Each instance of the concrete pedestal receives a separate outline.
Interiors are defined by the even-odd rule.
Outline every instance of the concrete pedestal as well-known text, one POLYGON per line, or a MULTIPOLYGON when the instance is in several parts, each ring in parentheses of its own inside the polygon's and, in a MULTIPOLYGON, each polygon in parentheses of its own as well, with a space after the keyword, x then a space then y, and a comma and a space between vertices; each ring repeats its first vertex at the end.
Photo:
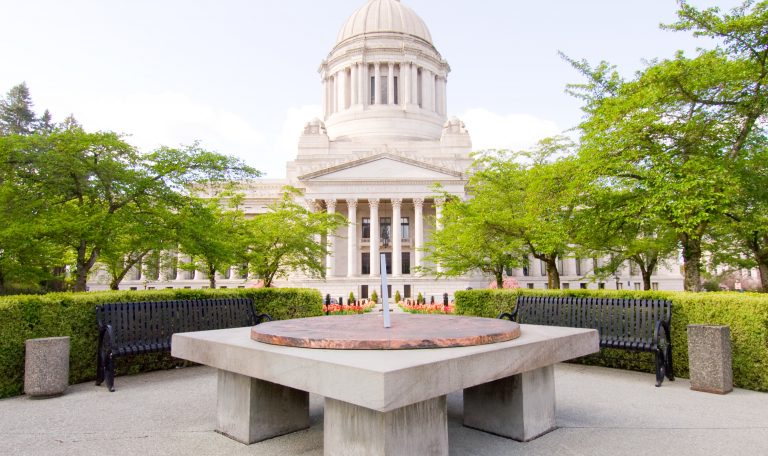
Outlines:
POLYGON ((693 325, 687 326, 690 378, 692 390, 720 394, 727 394, 733 390, 732 373, 732 356, 729 326, 693 325))
POLYGON ((218 431, 242 443, 249 444, 308 428, 309 424, 309 393, 302 391, 227 371, 219 370, 217 403, 218 431))
POLYGON ((65 392, 68 386, 69 370, 70 337, 53 337, 27 340, 25 345, 24 393, 32 397, 43 397, 59 395, 65 392))
POLYGON ((448 448, 447 405, 446 396, 440 396, 386 412, 381 412, 326 397, 324 415, 324 456, 399 456, 408 455, 431 456, 448 456, 448 448))
POLYGON ((544 367, 473 387, 464 390, 464 425, 476 429, 520 441, 529 441, 556 428, 555 417, 555 400, 554 365, 544 367))

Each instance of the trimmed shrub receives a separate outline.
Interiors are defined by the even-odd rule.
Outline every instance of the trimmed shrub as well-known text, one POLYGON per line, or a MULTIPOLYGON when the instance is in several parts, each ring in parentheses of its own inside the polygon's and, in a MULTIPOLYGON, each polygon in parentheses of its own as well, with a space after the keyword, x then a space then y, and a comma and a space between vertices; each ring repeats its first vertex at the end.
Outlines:
MULTIPOLYGON (((86 293, 56 293, 44 295, 32 295, 0 297, 0 398, 22 394, 25 339, 60 336, 70 336, 70 383, 78 383, 95 379, 97 343, 98 334, 95 313, 95 306, 106 303, 136 301, 156 301, 180 299, 203 299, 213 297, 250 297, 257 312, 270 314, 275 319, 299 318, 322 315, 322 297, 316 290, 296 289, 207 289, 195 290, 183 289, 139 291, 117 291, 86 293)), ((117 374, 122 375, 168 368, 185 363, 164 353, 141 355, 117 359, 117 374)))
MULTIPOLYGON (((768 295, 752 293, 700 293, 618 290, 473 290, 456 292, 456 314, 494 318, 503 312, 513 311, 517 295, 543 295, 640 299, 666 299, 673 303, 671 334, 673 349, 673 366, 677 377, 689 378, 688 357, 687 324, 725 325, 730 327, 732 343, 734 386, 759 391, 768 391, 768 295)), ((650 353, 629 352, 620 350, 602 349, 600 353, 579 359, 581 363, 648 372, 654 371, 654 355, 650 353)))

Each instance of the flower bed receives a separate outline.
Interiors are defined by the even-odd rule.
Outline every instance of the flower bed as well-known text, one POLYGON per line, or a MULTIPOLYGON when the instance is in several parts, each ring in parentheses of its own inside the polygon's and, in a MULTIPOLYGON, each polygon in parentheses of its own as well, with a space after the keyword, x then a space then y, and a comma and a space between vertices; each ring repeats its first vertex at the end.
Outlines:
POLYGON ((455 314, 455 307, 452 301, 447 307, 442 304, 418 304, 409 300, 398 302, 399 307, 405 312, 417 314, 455 314))
POLYGON ((360 314, 370 312, 376 304, 372 301, 364 301, 366 300, 350 305, 337 304, 323 305, 323 313, 327 315, 341 315, 360 314))

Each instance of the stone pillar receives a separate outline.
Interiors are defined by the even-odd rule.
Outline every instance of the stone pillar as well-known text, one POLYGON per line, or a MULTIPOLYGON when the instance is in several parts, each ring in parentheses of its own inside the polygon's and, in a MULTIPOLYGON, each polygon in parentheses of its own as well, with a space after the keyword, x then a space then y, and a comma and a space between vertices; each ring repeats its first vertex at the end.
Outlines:
POLYGON ((401 221, 401 213, 402 199, 392 199, 392 237, 392 273, 393 277, 400 277, 402 274, 402 266, 401 262, 402 256, 401 221))
POLYGON ((322 102, 322 110, 324 117, 328 117, 328 83, 327 78, 323 77, 322 85, 323 89, 322 102))
POLYGON ((407 105, 412 104, 412 88, 411 63, 400 63, 400 80, 402 84, 403 88, 402 92, 403 94, 403 100, 400 101, 405 110, 409 106, 407 105))
POLYGON ((350 83, 351 91, 351 98, 350 103, 352 107, 358 104, 358 97, 359 85, 358 81, 359 77, 358 72, 358 64, 353 64, 351 68, 351 79, 350 83))
POLYGON ((388 105, 394 105, 395 92, 394 87, 394 63, 390 62, 388 65, 388 105))
POLYGON ((373 89, 374 91, 374 104, 378 105, 381 104, 381 70, 379 62, 374 63, 374 75, 375 81, 373 89))
MULTIPOLYGON (((334 267, 335 239, 335 233, 329 233, 327 239, 328 250, 326 257, 326 277, 334 277, 334 267)), ((336 200, 329 199, 326 200, 327 214, 334 214, 336 210, 336 200)))
POLYGON ((423 108, 431 112, 434 112, 434 76, 431 71, 426 69, 422 69, 422 76, 423 108))
POLYGON ((380 266, 379 251, 380 234, 379 219, 379 209, 380 199, 369 199, 370 215, 370 267, 371 277, 375 277, 379 275, 380 266))
POLYGON ((347 199, 348 212, 347 216, 349 224, 348 229, 347 270, 347 277, 355 277, 358 275, 357 266, 357 260, 359 253, 357 246, 357 205, 358 203, 356 199, 347 199))
POLYGON ((346 71, 347 70, 343 69, 337 73, 338 85, 337 83, 338 89, 338 111, 340 112, 345 110, 347 104, 346 101, 346 71))
POLYGON ((386 412, 381 412, 330 398, 325 398, 324 417, 324 455, 366 455, 389 456, 417 455, 448 456, 448 429, 446 396, 444 395, 386 412))
POLYGON ((447 116, 447 76, 441 77, 441 113, 442 115, 447 116))
POLYGON ((69 372, 70 337, 56 337, 32 339, 25 340, 24 392, 27 396, 36 397, 54 396, 64 393, 68 386, 69 372))
POLYGON ((370 72, 367 63, 360 63, 360 76, 359 80, 360 88, 360 103, 362 106, 366 106, 370 104, 369 100, 370 72))
POLYGON ((691 325, 687 325, 690 380, 692 390, 720 394, 727 394, 733 390, 732 367, 732 358, 730 334, 729 326, 691 325))
POLYGON ((423 251, 422 251, 424 242, 423 223, 423 208, 424 200, 421 198, 416 198, 413 200, 414 208, 414 251, 415 255, 414 266, 417 268, 422 266, 423 258, 423 251))
POLYGON ((309 428, 309 393, 269 382, 219 369, 217 383, 217 431, 224 435, 245 444, 250 444, 297 431, 309 428))
POLYGON ((464 390, 464 425, 468 427, 520 441, 527 442, 556 428, 555 405, 554 365, 544 367, 473 387, 464 390))
POLYGON ((419 75, 419 69, 417 65, 413 64, 411 73, 412 81, 411 91, 412 99, 412 103, 417 106, 419 102, 419 89, 418 85, 419 75))

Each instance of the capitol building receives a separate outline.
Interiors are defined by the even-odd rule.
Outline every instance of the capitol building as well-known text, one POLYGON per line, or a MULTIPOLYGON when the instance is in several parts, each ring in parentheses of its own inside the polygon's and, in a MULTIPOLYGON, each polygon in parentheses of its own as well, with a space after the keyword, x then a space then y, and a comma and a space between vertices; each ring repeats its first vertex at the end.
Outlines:
MULTIPOLYGON (((454 278, 440 278, 416 273, 425 263, 424 247, 434 229, 440 229, 441 201, 435 198, 434 185, 439 183, 446 192, 465 198, 472 147, 470 132, 461 120, 448 115, 448 78, 451 68, 436 47, 426 23, 411 9, 398 0, 369 0, 346 20, 338 33, 337 40, 319 67, 323 116, 307 123, 300 135, 297 158, 287 164, 286 179, 259 181, 246 186, 242 207, 249 216, 261 213, 281 196, 285 185, 303 189, 302 202, 309 210, 344 214, 350 224, 327 238, 326 279, 316 279, 297 274, 276 282, 276 286, 314 288, 335 297, 347 297, 351 291, 359 298, 367 298, 380 285, 380 254, 384 254, 391 294, 398 290, 403 297, 439 296, 468 288, 487 288, 492 278, 477 274, 454 278)), ((638 273, 629 267, 604 284, 589 279, 595 261, 569 258, 561 266, 561 283, 569 288, 640 288, 642 281, 638 273)), ((120 284, 122 289, 203 288, 209 284, 203 273, 177 269, 147 280, 138 270, 120 284)), ((532 258, 528 268, 510 271, 522 287, 545 288, 547 281, 544 266, 532 258)), ((682 279, 677 264, 668 269, 661 268, 653 278, 654 288, 675 290, 682 289, 682 279)), ((233 288, 253 286, 255 281, 243 278, 235 269, 219 276, 217 286, 233 288)), ((105 288, 101 280, 89 289, 105 288)))

